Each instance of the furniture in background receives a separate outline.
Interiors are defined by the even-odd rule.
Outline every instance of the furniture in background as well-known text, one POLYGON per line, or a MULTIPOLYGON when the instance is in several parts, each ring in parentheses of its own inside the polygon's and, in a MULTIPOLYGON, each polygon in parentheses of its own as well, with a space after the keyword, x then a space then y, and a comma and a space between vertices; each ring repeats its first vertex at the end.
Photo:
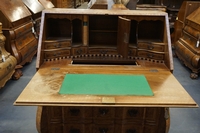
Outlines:
POLYGON ((51 1, 55 7, 56 8, 75 8, 81 5, 83 1, 79 0, 51 0, 51 1))
POLYGON ((200 38, 200 7, 186 17, 184 27, 182 33, 182 35, 178 40, 175 45, 175 52, 178 57, 187 67, 191 69, 192 72, 190 76, 192 79, 196 79, 198 76, 199 71, 200 73, 200 48, 199 44, 200 38))
POLYGON ((174 24, 174 31, 173 35, 174 33, 173 37, 174 36, 172 40, 172 43, 175 44, 182 35, 182 31, 184 27, 185 23, 185 20, 188 15, 189 15, 198 8, 200 7, 200 2, 198 1, 183 1, 183 2, 179 10, 178 14, 176 18, 176 20, 174 24))
POLYGON ((39 1, 43 6, 45 9, 51 8, 55 8, 54 7, 53 3, 49 0, 39 0, 39 1))
POLYGON ((37 39, 36 39, 32 29, 34 28, 34 25, 32 19, 32 15, 31 13, 21 0, 11 0, 7 1, 3 0, 4 1, 0 1, 0 21, 2 22, 3 26, 2 30, 6 38, 5 47, 6 50, 14 56, 17 60, 17 64, 15 73, 12 78, 18 79, 22 76, 22 72, 21 69, 23 65, 31 61, 37 50, 37 39))
POLYGON ((34 28, 32 29, 35 36, 35 38, 39 39, 40 26, 41 20, 41 16, 42 10, 43 10, 45 9, 41 3, 37 0, 22 0, 22 1, 27 7, 31 13, 32 15, 32 19, 34 26, 34 28))
POLYGON ((173 66, 168 16, 167 12, 157 11, 145 11, 117 10, 92 9, 88 10, 54 9, 44 9, 42 19, 37 58, 36 68, 38 70, 29 83, 14 103, 14 105, 19 105, 38 106, 37 117, 37 126, 38 132, 45 133, 51 132, 68 133, 74 132, 79 133, 132 133, 136 132, 143 133, 167 133, 169 128, 169 107, 196 107, 196 104, 172 74, 173 66), (146 96, 122 95, 118 96, 112 95, 79 95, 75 94, 71 95, 58 93, 64 78, 67 73, 80 74, 107 74, 144 75, 146 78, 155 96, 146 96))
POLYGON ((4 88, 4 86, 9 79, 11 79, 12 76, 15 71, 15 67, 17 63, 17 61, 14 56, 13 56, 5 50, 5 41, 6 39, 4 35, 3 36, 2 28, 2 24, 0 21, 0 90, 3 86, 4 88))

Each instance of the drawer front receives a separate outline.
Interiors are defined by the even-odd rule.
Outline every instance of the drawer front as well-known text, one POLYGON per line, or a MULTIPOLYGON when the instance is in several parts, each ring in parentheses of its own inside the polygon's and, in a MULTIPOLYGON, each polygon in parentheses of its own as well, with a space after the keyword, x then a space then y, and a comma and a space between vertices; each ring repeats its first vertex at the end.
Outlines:
POLYGON ((139 50, 140 49, 144 49, 152 51, 163 52, 164 52, 165 48, 164 50, 164 45, 160 45, 151 43, 147 43, 139 42, 138 45, 139 50))
POLYGON ((124 123, 119 125, 117 123, 115 126, 115 133, 143 133, 143 126, 139 125, 138 125, 135 123, 130 123, 126 124, 128 123, 124 123))
POLYGON ((63 48, 71 46, 71 41, 49 41, 47 42, 48 41, 44 42, 45 49, 52 49, 63 48))
POLYGON ((85 47, 80 47, 78 48, 72 48, 72 55, 82 55, 87 53, 87 48, 85 47))
POLYGON ((158 122, 159 120, 160 115, 159 117, 159 115, 161 111, 161 108, 146 108, 146 113, 145 117, 146 119, 145 120, 149 122, 158 122))
POLYGON ((137 56, 140 57, 148 58, 153 59, 160 60, 164 60, 164 54, 160 54, 151 52, 143 51, 138 50, 137 56))
POLYGON ((190 36, 190 35, 185 34, 179 39, 183 44, 184 42, 185 47, 186 46, 191 50, 195 52, 198 51, 200 51, 200 44, 197 48, 197 44, 196 46, 198 40, 190 36))
MULTIPOLYGON (((93 124, 89 123, 91 124, 74 123, 72 122, 69 124, 64 124, 64 128, 63 126, 64 130, 64 132, 62 133, 94 133, 93 130, 93 124)), ((54 132, 57 133, 61 133, 59 132, 54 132)))
POLYGON ((64 122, 77 121, 77 122, 83 119, 88 122, 88 121, 92 121, 92 116, 93 118, 92 113, 93 115, 92 107, 63 107, 63 112, 64 122))
POLYGON ((33 23, 31 22, 28 23, 18 28, 14 29, 15 37, 17 38, 21 36, 24 36, 25 34, 25 33, 29 32, 33 33, 32 32, 33 23))
POLYGON ((137 120, 142 120, 144 116, 144 108, 129 107, 125 108, 119 108, 116 110, 116 114, 115 115, 116 119, 128 120, 128 119, 132 121, 137 120))
POLYGON ((137 51, 137 49, 131 49, 130 47, 128 54, 128 56, 134 56, 135 58, 137 51))
POLYGON ((22 48, 19 52, 21 55, 21 57, 22 61, 31 55, 35 52, 36 54, 37 48, 37 40, 36 39, 34 40, 28 44, 24 47, 23 46, 23 50, 22 48))
POLYGON ((99 107, 97 108, 93 108, 93 115, 94 119, 99 120, 113 119, 114 121, 115 115, 115 108, 103 107, 99 107))
POLYGON ((44 113, 48 116, 48 121, 51 123, 61 123, 62 121, 62 107, 47 107, 43 109, 47 112, 44 113))
POLYGON ((118 50, 112 49, 104 49, 98 48, 100 49, 89 49, 88 53, 91 54, 118 54, 117 51, 118 50))
POLYGON ((61 50, 57 50, 49 51, 44 51, 44 57, 45 59, 49 59, 60 58, 70 56, 70 49, 65 49, 61 50))
POLYGON ((93 131, 93 133, 115 133, 114 130, 114 126, 115 128, 114 124, 94 124, 93 131))
MULTIPOLYGON (((33 33, 32 32, 28 32, 28 33, 22 36, 21 36, 15 40, 16 48, 19 50, 23 49, 25 46, 29 45, 29 42, 30 44, 33 40, 37 40, 36 39, 33 33)), ((37 45, 37 42, 36 43, 37 45)))

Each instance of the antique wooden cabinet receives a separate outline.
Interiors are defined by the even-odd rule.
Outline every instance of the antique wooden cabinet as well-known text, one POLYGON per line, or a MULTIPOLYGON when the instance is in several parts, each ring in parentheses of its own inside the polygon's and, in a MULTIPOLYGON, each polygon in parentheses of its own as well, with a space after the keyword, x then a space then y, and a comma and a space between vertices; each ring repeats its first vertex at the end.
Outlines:
POLYGON ((200 8, 199 8, 186 17, 185 24, 183 31, 182 30, 182 35, 178 40, 175 45, 175 50, 176 54, 181 61, 183 61, 184 64, 192 70, 190 77, 194 79, 198 77, 198 74, 200 70, 200 53, 199 55, 200 49, 199 43, 200 39, 200 8))
POLYGON ((17 60, 9 53, 5 50, 5 41, 6 39, 4 35, 3 36, 2 27, 2 23, 0 23, 0 89, 4 86, 6 82, 10 79, 15 71, 15 67, 17 63, 17 60))
POLYGON ((0 1, 0 21, 2 22, 3 26, 3 32, 6 37, 5 48, 8 52, 12 54, 17 60, 16 72, 15 73, 13 77, 17 79, 22 75, 22 73, 20 69, 26 63, 31 61, 33 57, 36 53, 37 47, 37 40, 34 35, 33 31, 34 25, 32 20, 30 11, 26 7, 21 0, 11 0, 7 1, 3 0, 4 1, 0 1))
POLYGON ((39 39, 39 33, 40 29, 41 17, 42 10, 43 10, 45 9, 42 4, 39 4, 41 3, 37 0, 22 0, 23 2, 27 7, 30 11, 32 15, 32 20, 34 25, 33 32, 36 38, 39 39))
POLYGON ((25 105, 38 106, 37 117, 37 126, 38 132, 47 133, 124 133, 167 133, 169 128, 169 107, 196 107, 197 105, 175 78, 172 73, 173 69, 173 64, 170 37, 168 18, 168 14, 160 11, 115 10, 83 9, 54 9, 45 9, 42 14, 41 33, 37 55, 37 72, 15 102, 15 105, 25 105), (65 75, 69 73, 74 74, 109 74, 144 75, 146 78, 154 94, 153 96, 115 95, 78 95, 58 94, 65 75))
POLYGON ((189 15, 198 8, 200 7, 200 2, 198 1, 183 1, 183 2, 179 10, 178 14, 176 18, 176 20, 174 24, 174 40, 173 38, 172 43, 175 44, 177 40, 181 37, 183 28, 184 28, 185 22, 186 17, 189 15))

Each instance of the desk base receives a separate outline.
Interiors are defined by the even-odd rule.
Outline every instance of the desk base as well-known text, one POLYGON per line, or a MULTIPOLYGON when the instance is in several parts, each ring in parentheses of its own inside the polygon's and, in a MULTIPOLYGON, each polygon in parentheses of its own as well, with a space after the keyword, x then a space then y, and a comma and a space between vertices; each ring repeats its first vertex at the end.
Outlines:
POLYGON ((37 129, 39 133, 54 133, 58 132, 61 133, 167 133, 169 128, 169 117, 169 112, 168 108, 164 108, 160 107, 158 108, 150 107, 146 108, 142 107, 91 107, 73 106, 67 107, 55 106, 57 107, 51 106, 39 106, 37 112, 37 129))

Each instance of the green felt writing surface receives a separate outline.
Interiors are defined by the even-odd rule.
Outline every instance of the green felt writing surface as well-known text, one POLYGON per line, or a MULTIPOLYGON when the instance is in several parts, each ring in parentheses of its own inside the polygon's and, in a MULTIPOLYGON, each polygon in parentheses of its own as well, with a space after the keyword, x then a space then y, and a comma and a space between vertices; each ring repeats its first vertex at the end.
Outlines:
POLYGON ((94 95, 136 95, 149 96, 153 96, 153 93, 144 75, 123 75, 97 74, 66 74, 59 92, 61 94, 75 94, 94 95))

